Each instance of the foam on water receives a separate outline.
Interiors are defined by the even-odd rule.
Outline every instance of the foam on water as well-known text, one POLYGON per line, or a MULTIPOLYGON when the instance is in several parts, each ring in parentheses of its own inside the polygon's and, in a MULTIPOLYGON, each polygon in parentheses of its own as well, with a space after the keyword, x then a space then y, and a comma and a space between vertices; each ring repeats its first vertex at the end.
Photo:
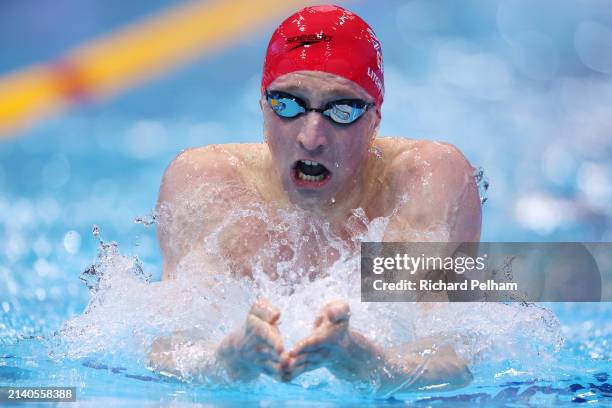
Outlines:
MULTIPOLYGON (((211 350, 228 333, 243 323, 250 307, 257 298, 264 297, 281 311, 280 330, 287 349, 298 340, 309 335, 318 310, 330 300, 343 299, 351 306, 351 326, 385 348, 431 336, 453 344, 458 353, 470 361, 470 367, 477 376, 483 361, 496 372, 487 373, 489 380, 493 374, 515 378, 521 375, 543 378, 554 375, 551 361, 563 342, 556 317, 547 310, 533 305, 482 303, 366 303, 360 302, 359 241, 382 241, 389 218, 383 217, 369 220, 362 209, 356 210, 346 226, 355 233, 350 243, 335 235, 329 224, 305 215, 299 210, 282 210, 272 216, 266 207, 257 203, 243 209, 227 201, 228 215, 202 240, 203 246, 191 241, 188 253, 179 264, 173 281, 151 282, 139 259, 121 253, 117 244, 100 241, 98 255, 93 265, 81 274, 90 291, 90 301, 83 314, 67 321, 60 330, 53 351, 54 357, 74 359, 94 356, 110 363, 131 361, 142 367, 147 366, 147 353, 154 338, 176 332, 184 332, 194 338, 205 339, 211 350), (219 247, 226 229, 255 222, 263 223, 274 244, 253 255, 250 270, 253 278, 237 278, 219 271, 219 265, 210 265, 211 254, 221 253, 219 247), (299 255, 309 245, 320 251, 332 249, 336 252, 324 274, 316 273, 311 267, 321 259, 305 259, 299 255), (265 273, 262 258, 289 252, 277 266, 275 280, 265 273)), ((176 230, 206 222, 206 211, 190 200, 183 203, 184 211, 170 215, 162 205, 156 217, 160 229, 176 230)), ((300 376, 293 382, 304 387, 338 383, 323 369, 300 376)), ((421 235, 423 240, 443 240, 448 236, 442 225, 421 235)), ((229 270, 235 260, 225 259, 224 267, 229 270)), ((262 378, 260 382, 273 384, 271 379, 262 378)), ((212 198, 201 205, 212 204, 212 198)))

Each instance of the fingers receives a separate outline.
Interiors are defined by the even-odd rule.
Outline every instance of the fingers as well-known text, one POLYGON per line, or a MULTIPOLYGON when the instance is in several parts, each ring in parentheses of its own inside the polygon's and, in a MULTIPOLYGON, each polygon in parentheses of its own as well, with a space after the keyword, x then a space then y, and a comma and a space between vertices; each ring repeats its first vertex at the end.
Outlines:
POLYGON ((327 340, 327 336, 323 333, 317 333, 306 338, 298 342, 290 352, 290 357, 294 358, 304 353, 312 352, 317 350, 324 346, 327 340))
POLYGON ((255 347, 258 343, 262 343, 272 348, 278 353, 282 353, 284 347, 277 327, 269 325, 253 315, 249 315, 247 319, 247 332, 249 335, 249 342, 255 347))
POLYGON ((333 324, 337 324, 347 322, 350 318, 350 308, 346 302, 340 300, 336 300, 329 303, 324 306, 321 314, 326 316, 329 321, 333 324))
POLYGON ((264 374, 268 375, 278 380, 282 380, 284 377, 279 363, 271 361, 267 361, 260 364, 261 370, 264 374))
POLYGON ((302 374, 306 372, 311 371, 317 368, 306 364, 303 364, 299 366, 293 366, 286 370, 282 372, 282 377, 281 375, 282 380, 286 382, 291 381, 296 378, 302 374))
POLYGON ((263 338, 253 339, 253 344, 248 344, 248 352, 242 355, 242 357, 245 362, 253 367, 255 367, 258 372, 268 375, 278 380, 282 380, 281 355, 275 348, 264 342, 262 342, 263 338))
POLYGON ((241 349, 247 352, 241 357, 257 367, 263 373, 284 381, 288 381, 304 373, 324 366, 329 360, 329 356, 336 343, 341 340, 350 319, 350 309, 347 303, 339 300, 328 303, 322 309, 315 322, 316 329, 312 335, 298 342, 290 352, 283 353, 283 344, 277 325, 281 313, 265 299, 259 299, 252 307, 247 317, 245 337, 241 349))
POLYGON ((264 344, 261 344, 249 347, 248 351, 241 357, 245 363, 257 372, 268 375, 280 381, 282 378, 281 355, 272 348, 264 344))
POLYGON ((305 372, 317 369, 328 364, 330 360, 329 357, 332 351, 339 347, 344 335, 348 329, 348 324, 350 317, 350 308, 346 302, 339 300, 328 303, 324 306, 314 323, 315 329, 313 333, 308 337, 296 343, 293 349, 281 357, 281 368, 283 372, 283 380, 289 381, 305 372))
POLYGON ((281 354, 284 348, 280 333, 276 324, 280 316, 280 312, 275 308, 265 299, 259 299, 252 307, 247 317, 246 326, 246 344, 244 344, 243 350, 247 351, 242 358, 252 365, 257 367, 260 372, 281 381, 282 376, 281 361, 281 354))
POLYGON ((219 347, 220 355, 228 361, 228 367, 236 366, 244 368, 245 372, 257 375, 266 374, 278 380, 282 380, 281 358, 284 348, 279 330, 276 324, 280 316, 280 312, 269 304, 265 299, 260 299, 252 306, 246 319, 246 323, 234 333, 226 338, 219 347))
POLYGON ((272 324, 276 323, 280 317, 280 312, 270 304, 267 300, 263 299, 259 299, 252 307, 248 315, 253 315, 257 317, 267 323, 272 324))
POLYGON ((271 361, 277 363, 281 363, 281 355, 272 348, 264 345, 253 347, 252 352, 252 357, 253 361, 261 363, 268 361, 271 361))
POLYGON ((305 353, 296 358, 288 358, 284 356, 281 362, 282 380, 285 381, 290 381, 293 379, 306 372, 314 370, 324 366, 329 357, 329 349, 324 348, 311 353, 305 353))
POLYGON ((298 366, 306 364, 318 367, 322 366, 328 359, 330 354, 330 350, 325 347, 320 348, 311 352, 306 352, 299 355, 292 360, 292 366, 298 366))
POLYGON ((318 328, 323 322, 328 321, 333 324, 342 323, 350 319, 350 309, 347 303, 341 300, 337 300, 328 303, 322 308, 314 323, 314 327, 318 328))
POLYGON ((315 321, 315 330, 310 336, 298 342, 290 353, 291 357, 296 357, 301 354, 315 351, 323 346, 328 346, 341 340, 343 334, 348 328, 348 324, 350 317, 350 308, 346 302, 338 300, 326 304, 322 309, 320 314, 315 321), (325 321, 330 324, 325 326, 325 321))

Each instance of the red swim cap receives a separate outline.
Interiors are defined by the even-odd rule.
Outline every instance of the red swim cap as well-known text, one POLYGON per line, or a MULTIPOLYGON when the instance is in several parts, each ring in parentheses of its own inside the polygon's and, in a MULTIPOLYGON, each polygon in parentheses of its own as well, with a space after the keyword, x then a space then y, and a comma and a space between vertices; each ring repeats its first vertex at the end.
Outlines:
POLYGON ((274 32, 269 43, 264 63, 261 88, 262 92, 277 78, 287 73, 304 70, 322 71, 341 76, 354 82, 359 85, 373 97, 379 110, 383 101, 384 91, 383 63, 380 43, 370 26, 357 15, 338 6, 325 5, 304 8, 287 18, 274 32))

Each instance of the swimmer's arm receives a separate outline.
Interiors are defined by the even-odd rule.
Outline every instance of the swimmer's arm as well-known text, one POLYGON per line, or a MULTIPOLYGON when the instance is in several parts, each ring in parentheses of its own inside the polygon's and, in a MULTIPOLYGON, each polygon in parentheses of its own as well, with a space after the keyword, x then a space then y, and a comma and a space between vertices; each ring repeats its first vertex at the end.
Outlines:
MULTIPOLYGON (((219 213, 212 211, 212 206, 206 206, 203 201, 207 197, 206 186, 231 181, 237 177, 235 168, 229 164, 228 153, 215 144, 201 148, 184 150, 171 163, 164 174, 160 188, 156 209, 157 221, 157 234, 161 249, 163 260, 163 271, 162 280, 173 278, 178 264, 193 248, 202 243, 203 239, 222 219, 219 213), (206 224, 187 217, 201 214, 206 211, 206 224)), ((210 254, 207 264, 214 265, 217 260, 210 254)))
POLYGON ((283 350, 282 340, 277 324, 281 313, 264 299, 259 299, 251 308, 244 323, 222 339, 217 345, 211 342, 206 333, 199 331, 178 331, 169 336, 157 338, 153 343, 148 354, 149 368, 161 374, 198 382, 211 382, 217 384, 239 381, 248 382, 257 379, 262 373, 280 380, 282 376, 281 357, 283 350))
POLYGON ((153 342, 147 356, 149 368, 164 375, 184 379, 197 379, 200 377, 214 380, 217 376, 217 371, 216 361, 214 357, 214 346, 203 340, 197 340, 198 336, 185 331, 178 331, 171 335, 157 338, 153 342))
POLYGON ((380 386, 375 393, 380 396, 388 396, 398 392, 446 391, 463 387, 469 384, 473 378, 466 361, 460 358, 450 345, 440 344, 439 339, 433 338, 425 338, 414 342, 385 351, 382 358, 374 372, 376 376, 380 381, 380 386))
POLYGON ((480 240, 481 224, 481 206, 477 188, 473 174, 474 169, 457 148, 449 144, 433 142, 428 142, 416 147, 408 148, 396 156, 390 165, 390 186, 399 204, 395 213, 391 217, 383 241, 390 242, 419 242, 432 241, 459 242, 476 242, 480 240))
POLYGON ((298 342, 288 354, 288 381, 303 373, 323 366, 328 368, 334 375, 345 380, 358 383, 374 383, 377 395, 383 397, 404 391, 424 391, 430 389, 449 390, 465 386, 473 379, 465 361, 459 358, 451 347, 442 343, 438 338, 427 338, 392 349, 384 349, 352 328, 350 324, 350 309, 346 302, 339 300, 325 305, 315 321, 315 328, 309 336, 298 342))
POLYGON ((452 346, 439 344, 439 339, 427 338, 387 350, 383 349, 356 331, 349 329, 349 340, 346 344, 346 354, 351 357, 345 361, 337 363, 329 368, 336 376, 345 380, 355 382, 375 382, 376 386, 376 396, 385 397, 400 392, 415 392, 432 390, 441 391, 447 391, 463 387, 469 384, 473 378, 466 361, 457 356, 452 346))
POLYGON ((148 368, 162 375, 192 382, 222 384, 232 380, 249 381, 257 377, 252 375, 233 375, 226 362, 224 343, 217 345, 207 340, 202 334, 191 331, 177 331, 168 336, 159 337, 154 340, 147 355, 148 361, 148 368))

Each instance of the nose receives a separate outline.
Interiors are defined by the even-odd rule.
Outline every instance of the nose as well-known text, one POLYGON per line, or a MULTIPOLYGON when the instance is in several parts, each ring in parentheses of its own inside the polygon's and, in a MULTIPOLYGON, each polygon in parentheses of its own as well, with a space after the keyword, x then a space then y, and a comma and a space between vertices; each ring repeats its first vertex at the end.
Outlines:
POLYGON ((322 152, 327 147, 328 141, 326 131, 326 124, 322 115, 316 112, 309 112, 304 115, 304 123, 298 135, 297 140, 301 148, 312 154, 317 154, 322 152))

